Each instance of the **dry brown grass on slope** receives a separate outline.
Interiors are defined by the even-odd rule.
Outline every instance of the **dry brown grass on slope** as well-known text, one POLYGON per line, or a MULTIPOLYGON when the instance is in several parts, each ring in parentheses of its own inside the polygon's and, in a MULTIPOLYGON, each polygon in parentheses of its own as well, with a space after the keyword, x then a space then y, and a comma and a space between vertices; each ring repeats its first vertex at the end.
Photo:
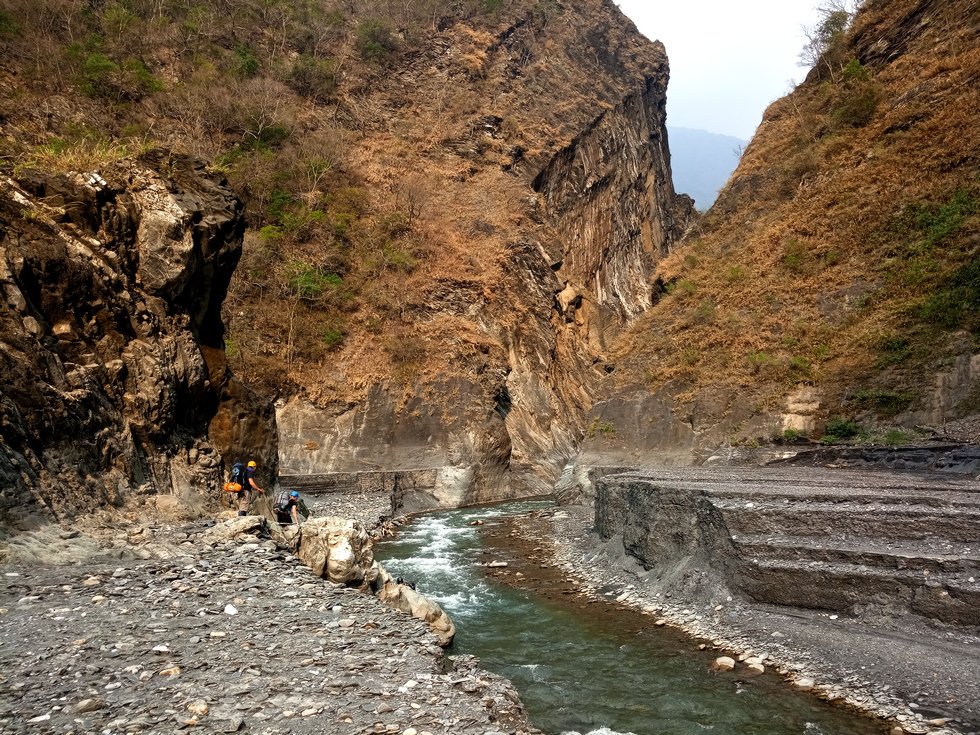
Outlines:
POLYGON ((816 383, 841 396, 859 387, 884 385, 897 391, 916 384, 959 342, 955 332, 969 323, 939 325, 928 307, 957 292, 948 290, 960 269, 975 263, 980 251, 980 52, 976 39, 980 18, 972 3, 884 3, 860 16, 854 30, 861 38, 894 36, 911 14, 927 5, 929 22, 906 31, 914 36, 894 38, 906 51, 896 59, 843 73, 833 82, 810 82, 772 105, 718 205, 706 216, 704 235, 690 238, 661 265, 659 274, 671 289, 620 347, 620 353, 654 390, 671 382, 686 386, 768 384, 778 393, 800 383, 816 383), (867 120, 847 118, 866 94, 877 103, 867 120), (907 354, 891 355, 889 346, 905 341, 907 354))
POLYGON ((0 101, 5 102, 0 155, 20 164, 32 161, 54 169, 86 168, 142 145, 165 145, 213 159, 245 201, 251 232, 225 311, 232 367, 262 393, 308 390, 340 401, 357 399, 370 381, 403 372, 399 358, 421 375, 443 364, 466 364, 474 338, 457 345, 451 328, 433 322, 450 319, 464 335, 478 322, 487 340, 523 294, 504 294, 510 245, 535 232, 527 183, 542 165, 607 107, 635 89, 649 66, 661 62, 656 47, 641 37, 612 4, 595 0, 564 7, 535 0, 509 0, 498 7, 475 0, 447 4, 431 1, 295 4, 291 3, 153 0, 88 6, 67 0, 8 0, 0 10, 0 101), (388 349, 396 341, 423 341, 425 358, 388 349), (377 30, 378 48, 366 49, 364 31, 377 30))

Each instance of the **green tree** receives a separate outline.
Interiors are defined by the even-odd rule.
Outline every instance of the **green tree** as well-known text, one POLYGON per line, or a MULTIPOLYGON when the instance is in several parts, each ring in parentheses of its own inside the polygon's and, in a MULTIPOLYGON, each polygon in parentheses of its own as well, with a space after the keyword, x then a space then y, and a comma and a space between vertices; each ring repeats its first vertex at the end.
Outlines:
POLYGON ((843 64, 841 56, 844 52, 844 42, 860 0, 828 0, 816 8, 820 19, 812 26, 803 26, 803 31, 807 41, 799 56, 799 66, 816 69, 820 76, 830 75, 843 64))

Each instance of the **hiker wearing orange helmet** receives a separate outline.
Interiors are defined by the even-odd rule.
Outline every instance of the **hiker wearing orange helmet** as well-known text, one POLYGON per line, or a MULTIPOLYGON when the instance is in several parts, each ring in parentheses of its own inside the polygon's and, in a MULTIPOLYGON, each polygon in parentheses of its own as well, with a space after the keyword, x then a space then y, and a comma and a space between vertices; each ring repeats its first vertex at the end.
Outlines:
POLYGON ((254 478, 257 465, 256 461, 249 461, 246 468, 242 490, 239 494, 239 505, 238 516, 244 516, 250 514, 253 501, 255 497, 254 491, 261 493, 265 492, 262 488, 258 486, 254 478))

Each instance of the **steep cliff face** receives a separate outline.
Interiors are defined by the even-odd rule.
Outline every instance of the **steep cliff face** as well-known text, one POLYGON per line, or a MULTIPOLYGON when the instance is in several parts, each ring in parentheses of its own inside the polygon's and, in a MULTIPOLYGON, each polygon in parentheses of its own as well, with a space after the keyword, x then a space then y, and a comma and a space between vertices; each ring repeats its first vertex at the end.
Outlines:
POLYGON ((975 443, 978 439, 978 232, 980 225, 980 164, 977 42, 980 19, 974 2, 865 2, 848 31, 828 39, 827 51, 802 86, 771 105, 739 165, 714 207, 658 267, 656 303, 608 352, 617 369, 601 387, 580 460, 584 466, 608 464, 631 466, 694 464, 706 461, 757 461, 793 451, 792 442, 806 438, 908 444, 936 436, 975 443))
MULTIPOLYGON (((645 42, 613 6, 602 3, 570 8, 541 26, 530 17, 499 27, 477 54, 485 73, 465 84, 489 102, 468 134, 416 152, 400 145, 408 161, 414 156, 444 191, 427 199, 424 217, 440 224, 433 238, 456 243, 444 253, 453 265, 407 277, 415 292, 406 295, 399 347, 365 334, 365 343, 347 346, 335 355, 330 374, 311 391, 282 403, 278 412, 284 473, 388 469, 439 468, 441 501, 449 505, 548 493, 585 432, 594 386, 605 372, 604 353, 610 341, 652 303, 651 275, 684 224, 676 214, 665 128, 667 61, 662 45, 645 42), (419 338, 419 356, 403 357, 413 375, 404 381, 377 368, 378 351, 399 357, 419 338), (555 89, 542 85, 541 77, 563 70, 575 83, 555 89), (538 60, 525 71, 515 71, 514 43, 538 60), (468 177, 452 174, 462 158, 471 161, 468 177), (580 89, 583 71, 593 73, 593 90, 580 89), (503 160, 491 157, 492 150, 510 151, 503 160), (567 112, 556 119, 555 106, 567 112)), ((409 141, 421 133, 438 93, 418 97, 399 112, 409 141)), ((413 65, 412 84, 424 91, 453 70, 451 55, 413 65)), ((458 24, 439 35, 436 45, 473 46, 475 31, 458 24)), ((393 93, 382 86, 373 93, 386 100, 393 93)))
POLYGON ((28 170, 0 175, 0 265, 2 276, 0 362, 4 378, 0 391, 0 521, 18 525, 112 507, 137 507, 169 494, 200 508, 217 499, 224 455, 246 452, 274 468, 276 444, 273 411, 237 383, 226 368, 220 307, 240 253, 242 227, 241 204, 219 177, 206 172, 201 161, 156 149, 135 161, 121 162, 97 173, 53 175, 28 170))

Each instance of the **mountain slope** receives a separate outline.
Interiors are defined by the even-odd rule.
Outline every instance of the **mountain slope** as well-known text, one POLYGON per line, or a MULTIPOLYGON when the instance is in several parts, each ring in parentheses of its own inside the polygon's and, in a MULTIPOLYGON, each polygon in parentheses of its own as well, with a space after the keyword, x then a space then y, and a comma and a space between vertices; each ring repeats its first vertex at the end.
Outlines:
POLYGON ((0 97, 4 111, 0 155, 13 166, 62 172, 98 170, 155 145, 199 155, 225 176, 245 205, 246 229, 241 259, 223 307, 225 353, 234 372, 277 405, 285 472, 405 468, 444 468, 439 492, 459 502, 547 491, 575 450, 610 341, 652 303, 648 279, 683 227, 684 207, 675 210, 664 121, 667 62, 662 46, 645 40, 609 0, 564 4, 550 0, 366 3, 204 0, 191 6, 174 0, 135 0, 86 6, 69 0, 6 0, 0 13, 0 97))
POLYGON ((789 95, 771 105, 731 180, 700 224, 658 269, 661 299, 619 345, 618 395, 635 390, 673 407, 666 421, 685 423, 681 454, 707 444, 767 442, 784 434, 846 438, 862 431, 897 442, 914 440, 918 426, 953 437, 977 440, 974 418, 980 408, 978 337, 980 333, 980 161, 980 8, 967 1, 898 0, 866 3, 848 32, 836 38, 808 79, 789 95))

